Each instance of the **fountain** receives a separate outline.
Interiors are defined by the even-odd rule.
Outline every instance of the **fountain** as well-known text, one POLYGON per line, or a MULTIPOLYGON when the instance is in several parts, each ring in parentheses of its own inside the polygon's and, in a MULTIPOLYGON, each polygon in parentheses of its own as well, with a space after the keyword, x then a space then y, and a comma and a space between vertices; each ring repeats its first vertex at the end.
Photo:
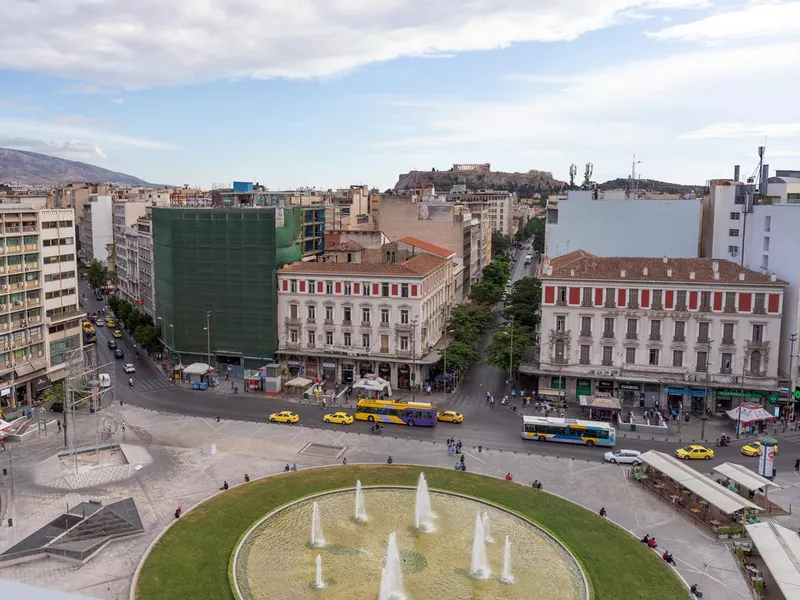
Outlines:
POLYGON ((386 554, 386 560, 385 565, 382 570, 382 574, 379 593, 379 600, 405 600, 402 577, 401 562, 396 539, 396 533, 392 532, 389 536, 386 554))
POLYGON ((416 492, 415 507, 415 527, 419 530, 427 532, 431 532, 435 530, 433 523, 434 515, 431 508, 431 502, 427 482, 425 478, 424 473, 420 473, 416 492))
POLYGON ((314 586, 315 589, 320 590, 324 589, 327 587, 322 577, 322 562, 321 555, 318 554, 316 558, 316 574, 314 586))
POLYGON ((488 560, 485 535, 483 524, 483 520, 479 511, 476 515, 470 571, 470 575, 476 579, 488 579, 491 575, 491 571, 488 560))
POLYGON ((502 583, 510 584, 514 583, 515 579, 511 574, 510 562, 511 554, 511 545, 509 536, 506 534, 505 539, 502 574, 500 579, 502 583))
POLYGON ((325 538, 324 540, 322 529, 319 512, 318 502, 313 502, 312 516, 311 543, 312 547, 320 548, 325 546, 325 538))
POLYGON ((355 505, 355 520, 359 522, 363 522, 367 521, 367 516, 364 503, 362 487, 360 480, 357 480, 356 488, 355 505))
POLYGON ((491 536, 489 530, 489 517, 488 512, 483 512, 483 528, 485 540, 486 544, 493 544, 494 540, 491 536))

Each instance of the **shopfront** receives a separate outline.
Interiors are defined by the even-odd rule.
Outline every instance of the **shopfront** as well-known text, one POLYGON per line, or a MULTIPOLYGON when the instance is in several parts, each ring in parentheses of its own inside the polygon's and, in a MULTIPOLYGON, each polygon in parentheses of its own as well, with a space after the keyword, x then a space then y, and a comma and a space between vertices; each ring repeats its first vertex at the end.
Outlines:
POLYGON ((336 369, 336 364, 333 362, 323 362, 322 367, 323 379, 330 384, 337 382, 336 369))
POLYGON ((730 388, 731 389, 717 389, 715 392, 715 405, 718 412, 730 410, 743 403, 747 403, 764 404, 766 396, 765 392, 730 388))
POLYGON ((686 412, 690 411, 701 412, 704 410, 706 403, 706 396, 710 397, 710 393, 703 389, 671 388, 666 388, 667 396, 667 411, 686 412))
POLYGON ((640 399, 642 391, 642 384, 637 382, 619 382, 619 396, 624 404, 628 404, 632 406, 640 406, 640 399))
POLYGON ((592 396, 592 385, 590 379, 576 379, 576 402, 579 402, 581 396, 592 396))
POLYGON ((359 378, 363 378, 370 374, 374 374, 373 365, 371 361, 359 361, 359 378))
POLYGON ((305 370, 305 374, 304 376, 315 381, 319 378, 319 365, 318 358, 313 356, 309 356, 306 360, 305 370))
POLYGON ((550 388, 556 390, 566 390, 566 377, 551 377, 551 383, 550 388))
POLYGON ((387 381, 392 381, 391 374, 391 365, 388 363, 382 362, 378 364, 378 376, 383 379, 387 381))
POLYGON ((614 396, 614 382, 611 380, 599 380, 597 383, 597 391, 609 394, 614 396))
POLYGON ((353 383, 355 379, 355 365, 353 361, 345 358, 342 362, 342 382, 349 385, 353 383))
POLYGON ((14 408, 12 405, 12 387, 8 386, 0 390, 0 408, 5 409, 14 408))

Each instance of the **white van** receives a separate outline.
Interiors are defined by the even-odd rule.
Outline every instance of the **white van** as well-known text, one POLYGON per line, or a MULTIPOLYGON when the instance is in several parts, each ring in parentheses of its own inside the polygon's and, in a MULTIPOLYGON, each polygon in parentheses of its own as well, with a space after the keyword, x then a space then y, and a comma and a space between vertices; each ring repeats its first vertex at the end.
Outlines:
POLYGON ((99 373, 99 384, 101 388, 109 388, 111 385, 111 379, 109 374, 105 373, 101 373, 100 375, 99 373))

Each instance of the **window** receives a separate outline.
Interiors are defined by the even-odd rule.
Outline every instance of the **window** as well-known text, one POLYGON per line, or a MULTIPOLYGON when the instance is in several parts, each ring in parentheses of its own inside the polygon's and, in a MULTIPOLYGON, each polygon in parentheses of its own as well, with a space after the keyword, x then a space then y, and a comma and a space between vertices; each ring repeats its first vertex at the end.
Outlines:
POLYGON ((316 281, 314 280, 310 280, 307 282, 308 288, 308 293, 311 294, 315 294, 316 292, 316 281))
POLYGON ((563 340, 557 340, 555 344, 555 357, 556 361, 563 361, 564 359, 565 345, 563 340))
POLYGON ((295 304, 291 304, 290 307, 290 319, 298 319, 298 306, 295 304))
POLYGON ((763 254, 765 255, 762 255, 762 261, 761 268, 765 270, 769 269, 769 257, 767 254, 763 254))
POLYGON ((581 317, 581 335, 587 336, 591 336, 592 326, 592 317, 581 317))
POLYGON ((650 339, 656 341, 661 339, 661 320, 652 320, 650 323, 650 339))
POLYGON ((636 348, 632 347, 628 347, 627 349, 626 347, 626 364, 635 364, 636 354, 636 348))
POLYGON ((289 330, 289 339, 291 343, 297 343, 298 341, 298 331, 294 329, 290 329, 292 330, 289 330))
POLYGON ((638 319, 627 319, 627 327, 626 336, 630 338, 636 338, 638 331, 638 319))
POLYGON ((406 336, 401 336, 399 341, 400 343, 398 348, 402 351, 408 351, 409 349, 409 338, 406 336))
POLYGON ((724 374, 729 374, 732 372, 732 368, 733 354, 731 353, 722 353, 721 358, 721 367, 720 372, 724 374))
POLYGON ((676 293, 676 307, 675 305, 676 310, 686 310, 687 303, 686 302, 687 294, 686 290, 678 290, 676 293))
POLYGON ((739 229, 729 229, 729 236, 732 237, 739 237, 739 229))
POLYGON ((709 321, 703 321, 698 323, 698 342, 708 342, 709 338, 709 321))
POLYGON ((769 252, 770 248, 770 238, 765 236, 763 239, 763 252, 769 252))
POLYGON ((334 318, 334 310, 333 306, 326 306, 325 309, 325 320, 328 322, 332 322, 334 318))
POLYGON ((584 287, 582 290, 582 304, 585 306, 592 306, 593 302, 592 301, 592 287, 584 287))
POLYGON ((371 284, 368 282, 362 282, 362 295, 365 296, 370 296, 371 294, 371 284))
POLYGON ((728 312, 735 312, 736 296, 736 292, 725 292, 725 305, 724 310, 728 312))
POLYGON ((765 313, 765 293, 756 293, 754 299, 754 304, 753 313, 765 313))
POLYGON ((353 294, 352 293, 352 283, 346 281, 343 285, 344 295, 348 296, 353 294))
POLYGON ((604 337, 614 337, 615 323, 615 319, 607 316, 604 320, 604 337))
POLYGON ((290 292, 295 293, 297 293, 297 280, 293 279, 291 280, 290 281, 290 292))
POLYGON ((685 341, 685 327, 686 321, 675 321, 674 330, 674 337, 675 341, 685 341))
POLYGON ((384 325, 388 325, 389 323, 389 317, 390 313, 389 309, 383 308, 381 310, 381 324, 384 325))
POLYGON ((612 365, 612 358, 613 348, 610 346, 603 346, 603 357, 602 359, 603 365, 609 366, 612 365))
POLYGON ((409 323, 409 310, 405 309, 401 309, 403 310, 400 310, 400 323, 404 325, 408 325, 409 323))
POLYGON ((332 331, 326 331, 325 334, 325 344, 328 345, 332 345, 333 343, 334 335, 332 331))
POLYGON ((770 232, 771 230, 771 216, 767 215, 766 217, 765 215, 764 227, 764 231, 766 232, 770 232))
POLYGON ((649 351, 649 365, 654 366, 658 366, 660 357, 660 350, 657 348, 650 348, 649 351))
POLYGON ((723 323, 723 343, 733 343, 734 335, 734 323, 723 323))
POLYGON ((343 307, 343 322, 349 325, 352 321, 352 314, 351 316, 352 311, 351 307, 343 307))
POLYGON ((406 298, 410 297, 409 296, 409 284, 405 283, 404 283, 402 284, 401 285, 401 297, 406 298))
POLYGON ((567 302, 567 287, 565 286, 559 286, 558 289, 558 303, 561 304, 566 304, 567 302))
POLYGON ((580 345, 580 364, 586 365, 590 364, 590 345, 580 345))
POLYGON ((750 355, 750 371, 752 375, 759 375, 761 370, 761 354, 759 350, 754 350, 750 355))
POLYGON ((606 294, 605 307, 612 307, 616 306, 615 297, 615 292, 616 292, 615 288, 606 288, 606 294))
POLYGON ((708 291, 702 291, 700 295, 700 309, 707 311, 711 309, 711 293, 708 291))
POLYGON ((763 342, 763 337, 764 325, 760 324, 754 324, 752 327, 752 342, 763 342))
POLYGON ((673 356, 672 367, 683 367, 683 350, 673 350, 673 356))
POLYGON ((66 271, 59 273, 45 274, 45 281, 48 282, 57 281, 66 279, 70 279, 75 277, 75 271, 66 271))
POLYGON ((314 321, 316 316, 316 309, 315 305, 311 304, 313 305, 308 305, 307 309, 308 315, 308 320, 310 321, 314 321))
POLYGON ((730 215, 730 219, 733 221, 739 221, 740 219, 740 213, 738 212, 731 212, 730 215))
POLYGON ((311 346, 315 345, 316 337, 316 332, 314 331, 308 331, 308 345, 311 346))
POLYGON ((556 331, 561 333, 565 332, 566 328, 566 316, 562 315, 556 315, 556 331))
POLYGON ((62 340, 56 341, 50 343, 50 361, 52 366, 54 366, 65 363, 70 353, 79 348, 81 343, 80 336, 76 335, 76 336, 66 338, 62 340))
POLYGON ((362 308, 362 314, 361 312, 362 322, 365 323, 369 323, 370 321, 370 309, 368 308, 362 308))
POLYGON ((332 281, 326 281, 325 286, 325 293, 328 295, 332 295, 334 292, 334 285, 332 281))
POLYGON ((390 295, 390 288, 389 283, 382 283, 381 286, 381 296, 384 297, 389 297, 390 295))
POLYGON ((370 336, 369 334, 362 334, 362 348, 367 349, 371 348, 371 343, 370 336))
POLYGON ((345 332, 343 335, 344 346, 349 348, 352 344, 352 334, 349 332, 345 332))
POLYGON ((696 366, 695 370, 698 372, 704 372, 707 370, 708 362, 707 356, 707 352, 703 351, 697 351, 696 366))
POLYGON ((639 289, 630 289, 628 293, 628 308, 639 308, 639 289))
POLYGON ((651 308, 655 310, 659 310, 663 308, 662 297, 662 290, 653 290, 652 295, 652 301, 651 308))
POLYGON ((732 246, 728 246, 728 253, 735 256, 738 255, 739 249, 739 247, 734 245, 730 245, 732 246))

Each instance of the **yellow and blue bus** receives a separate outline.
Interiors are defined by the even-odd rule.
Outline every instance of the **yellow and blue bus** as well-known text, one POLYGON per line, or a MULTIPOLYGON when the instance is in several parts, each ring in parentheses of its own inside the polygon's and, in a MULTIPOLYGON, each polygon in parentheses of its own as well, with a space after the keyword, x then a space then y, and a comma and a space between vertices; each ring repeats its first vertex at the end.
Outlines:
POLYGON ((531 416, 524 416, 521 438, 542 441, 549 441, 582 444, 589 446, 614 446, 616 433, 614 428, 609 424, 601 422, 562 418, 531 416))
POLYGON ((355 418, 372 422, 402 424, 410 426, 435 426, 437 419, 436 407, 432 403, 412 402, 401 402, 390 400, 378 400, 362 399, 357 404, 355 418))

